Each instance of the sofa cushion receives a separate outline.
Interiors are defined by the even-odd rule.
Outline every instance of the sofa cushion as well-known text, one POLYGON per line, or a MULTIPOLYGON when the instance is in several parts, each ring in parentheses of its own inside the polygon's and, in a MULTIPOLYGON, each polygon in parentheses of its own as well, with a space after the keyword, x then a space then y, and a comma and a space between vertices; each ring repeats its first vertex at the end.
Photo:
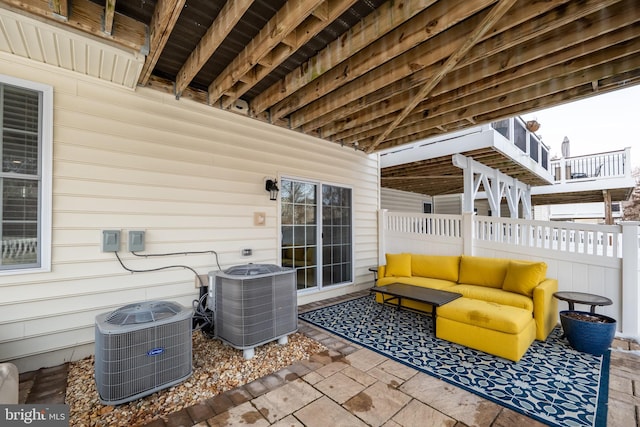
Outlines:
POLYGON ((507 268, 509 264, 510 260, 506 259, 471 256, 466 256, 462 255, 460 262, 460 270, 458 282, 462 284, 468 284, 498 288, 502 288, 507 268))
POLYGON ((518 334, 526 328, 532 321, 532 313, 526 310, 510 306, 463 297, 442 306, 437 309, 437 314, 438 318, 445 318, 462 323, 511 334, 518 334))
POLYGON ((506 291, 517 293, 528 296, 533 296, 533 289, 546 277, 547 265, 543 262, 535 262, 535 263, 511 261, 508 265, 502 288, 506 291))
POLYGON ((490 302, 501 304, 524 309, 530 312, 533 312, 534 306, 533 299, 530 297, 500 289, 482 286, 460 284, 446 290, 453 292, 460 293, 465 297, 490 302))
POLYGON ((385 276, 387 277, 391 276, 402 277, 411 277, 411 254, 407 253, 401 253, 399 254, 385 254, 386 260, 386 267, 385 276))
MULTIPOLYGON (((451 281, 433 278, 427 277, 421 277, 413 276, 409 278, 400 278, 395 282, 410 284, 410 285, 428 288, 434 289, 451 290, 447 288, 451 288, 457 284, 451 281)), ((384 279, 391 280, 386 278, 384 279)))
POLYGON ((423 255, 411 254, 411 264, 412 276, 426 277, 457 282, 459 273, 460 256, 449 256, 423 255))

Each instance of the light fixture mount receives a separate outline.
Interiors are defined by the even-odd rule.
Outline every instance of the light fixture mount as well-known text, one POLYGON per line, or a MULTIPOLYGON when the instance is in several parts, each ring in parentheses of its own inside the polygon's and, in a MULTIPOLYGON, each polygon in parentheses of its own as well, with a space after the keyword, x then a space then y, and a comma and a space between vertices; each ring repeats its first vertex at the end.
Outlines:
POLYGON ((279 189, 277 185, 277 180, 275 179, 267 179, 265 182, 265 189, 268 193, 269 191, 270 199, 270 200, 274 201, 277 200, 277 194, 279 191, 279 189))

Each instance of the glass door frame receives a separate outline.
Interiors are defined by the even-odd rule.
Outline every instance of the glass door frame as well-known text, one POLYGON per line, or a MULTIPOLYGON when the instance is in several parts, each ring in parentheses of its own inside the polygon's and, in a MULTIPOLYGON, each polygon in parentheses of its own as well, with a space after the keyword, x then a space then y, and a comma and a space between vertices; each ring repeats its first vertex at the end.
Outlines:
MULTIPOLYGON (((315 276, 316 286, 297 290, 297 294, 313 293, 329 289, 335 289, 346 286, 352 285, 355 281, 355 244, 354 240, 355 234, 354 228, 355 216, 354 190, 352 186, 344 184, 306 178, 295 177, 291 175, 278 176, 278 181, 282 190, 283 181, 288 181, 311 184, 316 186, 316 243, 315 247, 316 253, 316 272, 315 276), (351 192, 351 201, 350 205, 351 213, 350 219, 351 223, 351 251, 350 258, 351 280, 330 285, 323 285, 322 264, 323 259, 322 252, 323 247, 322 194, 322 188, 326 185, 349 189, 351 192)), ((278 238, 277 261, 279 265, 282 265, 282 244, 283 240, 282 207, 282 198, 278 196, 277 216, 278 238)))

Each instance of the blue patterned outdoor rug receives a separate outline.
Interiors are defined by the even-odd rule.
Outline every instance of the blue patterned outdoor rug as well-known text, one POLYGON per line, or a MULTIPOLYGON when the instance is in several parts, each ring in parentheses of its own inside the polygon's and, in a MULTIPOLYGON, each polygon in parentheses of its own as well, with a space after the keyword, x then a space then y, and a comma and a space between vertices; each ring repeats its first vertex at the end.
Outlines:
POLYGON ((609 372, 609 351, 603 356, 595 356, 573 350, 565 340, 560 338, 561 330, 557 327, 545 342, 535 341, 520 361, 517 363, 433 337, 431 317, 421 314, 378 304, 371 295, 300 314, 301 319, 397 361, 549 425, 556 426, 606 426, 609 372))

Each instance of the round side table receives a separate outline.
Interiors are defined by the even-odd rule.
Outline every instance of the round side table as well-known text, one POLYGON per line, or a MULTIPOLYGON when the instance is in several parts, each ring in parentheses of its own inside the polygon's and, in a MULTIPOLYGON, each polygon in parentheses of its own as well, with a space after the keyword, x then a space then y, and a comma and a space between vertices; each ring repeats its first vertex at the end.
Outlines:
POLYGON ((613 304, 612 300, 606 297, 593 294, 579 292, 565 291, 554 292, 554 297, 560 300, 567 301, 569 306, 569 310, 574 310, 574 303, 583 304, 591 306, 590 311, 591 313, 595 313, 595 306, 605 306, 613 304))

